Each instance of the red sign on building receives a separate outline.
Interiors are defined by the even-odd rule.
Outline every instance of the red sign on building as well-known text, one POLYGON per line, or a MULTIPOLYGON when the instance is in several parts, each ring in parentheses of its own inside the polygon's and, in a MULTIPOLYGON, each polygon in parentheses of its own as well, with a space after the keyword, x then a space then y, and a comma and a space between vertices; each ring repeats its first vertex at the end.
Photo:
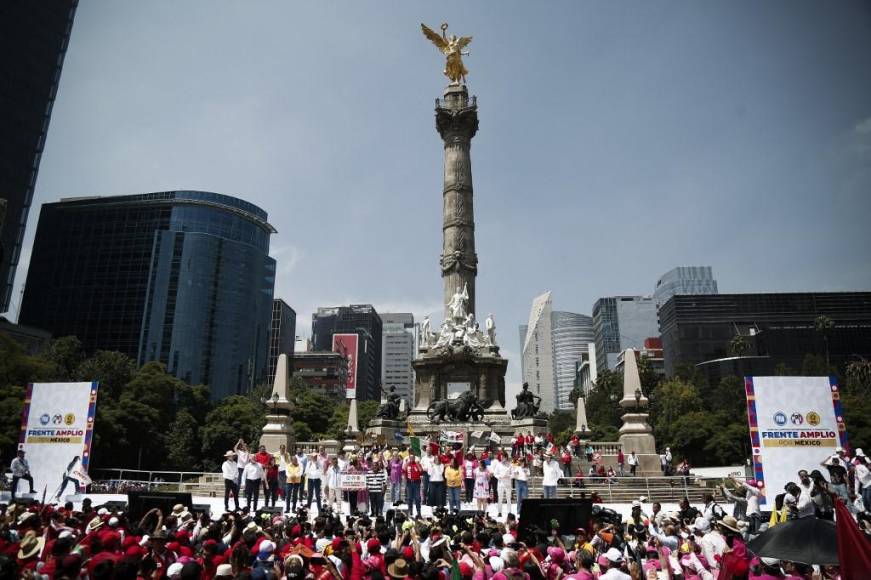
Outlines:
POLYGON ((347 361, 346 398, 356 398, 357 376, 358 350, 358 334, 334 334, 332 350, 343 356, 347 361))

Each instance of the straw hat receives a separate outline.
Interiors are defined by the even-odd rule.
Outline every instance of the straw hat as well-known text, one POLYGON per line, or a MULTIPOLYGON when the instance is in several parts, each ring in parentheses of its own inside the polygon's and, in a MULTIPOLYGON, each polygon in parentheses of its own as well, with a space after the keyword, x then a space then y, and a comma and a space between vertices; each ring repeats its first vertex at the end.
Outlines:
POLYGON ((29 530, 20 543, 20 548, 18 554, 18 559, 24 560, 38 555, 43 549, 45 542, 44 536, 37 536, 33 530, 29 530))
POLYGON ((226 452, 225 451, 224 457, 227 458, 235 456, 236 454, 234 451, 230 450, 226 452))
POLYGON ((388 566, 388 575, 394 578, 402 579, 408 576, 409 570, 408 564, 406 560, 402 558, 400 558, 396 560, 395 559, 394 563, 388 566))
POLYGON ((92 532, 98 529, 104 525, 104 521, 99 517, 94 517, 87 525, 86 532, 92 532))
POLYGON ((727 515, 716 523, 721 527, 737 533, 741 533, 737 519, 732 516, 727 515))

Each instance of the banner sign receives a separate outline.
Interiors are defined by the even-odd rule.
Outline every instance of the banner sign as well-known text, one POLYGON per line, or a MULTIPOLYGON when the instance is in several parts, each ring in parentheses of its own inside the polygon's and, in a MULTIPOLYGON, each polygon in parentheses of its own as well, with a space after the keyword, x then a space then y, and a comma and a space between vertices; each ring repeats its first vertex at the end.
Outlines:
POLYGON ((339 479, 339 483, 338 485, 339 489, 346 491, 357 491, 366 489, 366 477, 364 473, 341 473, 338 475, 339 479))
POLYGON ((464 432, 445 431, 441 431, 439 438, 440 442, 447 443, 463 443, 464 439, 464 432))
MULTIPOLYGON (((28 385, 22 413, 21 430, 18 449, 23 449, 34 481, 34 489, 41 493, 42 489, 46 488, 46 500, 60 500, 66 495, 76 493, 76 486, 88 485, 91 481, 87 474, 91 445, 98 387, 97 381, 76 383, 34 383, 28 385)), ((19 482, 19 492, 26 491, 27 482, 19 482)))
POLYGON ((346 394, 346 398, 356 398, 357 377, 358 355, 358 342, 359 338, 357 334, 334 334, 332 351, 341 354, 347 361, 346 394))
POLYGON ((775 495, 782 492, 785 484, 791 481, 798 482, 797 472, 803 469, 810 472, 833 454, 836 447, 847 447, 848 438, 841 408, 839 387, 835 377, 797 377, 775 376, 771 377, 745 377, 745 386, 755 479, 764 484, 765 504, 773 505, 775 495))

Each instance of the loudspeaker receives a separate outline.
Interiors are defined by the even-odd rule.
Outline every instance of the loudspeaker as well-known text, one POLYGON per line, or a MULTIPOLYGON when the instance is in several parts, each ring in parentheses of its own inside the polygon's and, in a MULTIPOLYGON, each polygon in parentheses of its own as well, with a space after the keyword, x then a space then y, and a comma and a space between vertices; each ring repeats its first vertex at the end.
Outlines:
POLYGON ((177 504, 181 504, 188 507, 192 506, 191 493, 155 492, 128 492, 128 514, 131 521, 138 520, 147 512, 153 508, 159 508, 165 517, 171 514, 173 506, 177 504))
POLYGON ((258 510, 263 513, 268 513, 273 515, 282 515, 284 511, 284 508, 279 506, 272 507, 263 507, 258 510))
POLYGON ((200 514, 204 513, 209 514, 211 513, 211 508, 210 504, 193 504, 191 507, 191 512, 195 514, 200 514))
POLYGON ((550 534, 550 521, 556 519, 559 523, 560 534, 573 534, 577 528, 583 528, 589 531, 593 505, 591 499, 568 499, 527 499, 523 500, 519 523, 519 531, 520 539, 528 544, 534 544, 538 536, 550 534))
POLYGON ((95 506, 97 510, 101 507, 105 507, 107 509, 112 512, 122 511, 126 511, 127 507, 127 503, 123 501, 109 501, 99 506, 95 506))

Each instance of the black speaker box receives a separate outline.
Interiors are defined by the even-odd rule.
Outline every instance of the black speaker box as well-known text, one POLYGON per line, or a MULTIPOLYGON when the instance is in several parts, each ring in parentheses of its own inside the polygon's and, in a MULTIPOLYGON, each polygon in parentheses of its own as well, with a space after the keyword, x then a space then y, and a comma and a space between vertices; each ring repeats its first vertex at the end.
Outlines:
POLYGON ((181 504, 189 508, 193 507, 191 493, 155 492, 128 492, 128 515, 132 521, 136 521, 151 509, 156 508, 160 509, 165 517, 172 513, 173 506, 177 504, 181 504))
POLYGON ((583 528, 589 531, 593 505, 591 499, 527 499, 523 500, 519 523, 519 529, 520 539, 528 544, 535 543, 537 536, 542 534, 546 535, 550 533, 550 522, 554 519, 558 521, 560 533, 564 535, 573 534, 577 528, 583 528))

